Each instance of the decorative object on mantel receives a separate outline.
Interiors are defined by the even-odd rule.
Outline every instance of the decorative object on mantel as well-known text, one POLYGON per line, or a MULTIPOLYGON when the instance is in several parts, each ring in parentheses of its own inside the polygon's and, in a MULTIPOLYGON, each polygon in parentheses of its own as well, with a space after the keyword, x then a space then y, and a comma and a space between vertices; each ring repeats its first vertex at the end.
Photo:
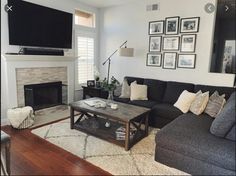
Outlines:
POLYGON ((179 26, 179 18, 181 18, 177 16, 175 17, 167 17, 166 19, 166 23, 165 34, 169 35, 173 35, 178 34, 179 30, 178 32, 179 26))
POLYGON ((163 68, 166 69, 176 69, 176 61, 177 53, 170 52, 168 53, 164 53, 163 62, 163 68))
POLYGON ((134 53, 134 49, 132 48, 127 48, 126 43, 127 45, 127 41, 125 41, 122 45, 111 54, 103 63, 104 66, 108 61, 108 68, 107 79, 107 83, 109 83, 110 70, 111 58, 117 51, 119 51, 119 55, 125 57, 133 57, 134 53), (125 46, 125 47, 122 46, 126 45, 125 46))
POLYGON ((200 17, 192 17, 190 18, 182 18, 181 21, 181 25, 180 32, 183 33, 190 33, 197 32, 199 31, 199 27, 200 17))

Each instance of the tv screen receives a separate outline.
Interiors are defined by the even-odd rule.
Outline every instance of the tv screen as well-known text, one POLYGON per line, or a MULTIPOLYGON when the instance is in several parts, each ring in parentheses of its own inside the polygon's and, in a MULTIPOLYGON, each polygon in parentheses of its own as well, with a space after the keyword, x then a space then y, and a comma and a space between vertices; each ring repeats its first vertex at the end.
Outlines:
POLYGON ((63 48, 71 48, 72 44, 72 24, 73 14, 65 12, 46 7, 27 2, 20 0, 8 0, 8 7, 12 6, 12 11, 8 11, 9 33, 9 45, 31 46, 40 47, 63 48))

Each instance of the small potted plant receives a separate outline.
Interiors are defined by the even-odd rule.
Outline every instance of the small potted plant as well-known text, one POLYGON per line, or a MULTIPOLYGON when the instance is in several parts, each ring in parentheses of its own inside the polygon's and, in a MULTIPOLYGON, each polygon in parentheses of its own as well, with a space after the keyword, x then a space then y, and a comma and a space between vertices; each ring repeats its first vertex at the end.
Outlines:
POLYGON ((94 76, 96 83, 95 82, 96 87, 100 88, 101 87, 100 76, 99 77, 100 74, 97 68, 96 67, 95 65, 94 70, 94 76))
POLYGON ((116 87, 120 85, 119 81, 113 76, 112 76, 109 84, 109 81, 105 78, 102 82, 102 86, 104 89, 105 90, 109 92, 108 96, 108 100, 113 100, 113 93, 116 88, 116 87))

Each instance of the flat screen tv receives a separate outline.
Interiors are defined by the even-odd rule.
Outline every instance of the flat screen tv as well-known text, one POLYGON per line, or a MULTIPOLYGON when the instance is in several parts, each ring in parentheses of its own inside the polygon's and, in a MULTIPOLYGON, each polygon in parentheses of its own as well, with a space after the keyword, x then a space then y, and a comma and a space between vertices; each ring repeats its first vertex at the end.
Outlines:
POLYGON ((8 7, 12 6, 12 11, 8 11, 9 37, 9 45, 31 46, 38 47, 61 48, 72 48, 72 30, 73 14, 65 12, 46 7, 27 2, 20 0, 8 0, 8 7))

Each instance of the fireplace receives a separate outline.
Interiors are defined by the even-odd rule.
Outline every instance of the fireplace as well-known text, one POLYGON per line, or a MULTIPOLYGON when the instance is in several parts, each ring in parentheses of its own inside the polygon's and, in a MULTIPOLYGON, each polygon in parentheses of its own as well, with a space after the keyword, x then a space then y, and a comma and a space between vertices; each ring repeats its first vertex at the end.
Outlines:
POLYGON ((37 110, 54 106, 62 104, 62 82, 52 82, 48 83, 36 84, 24 85, 25 106, 30 106, 35 110, 37 110))

